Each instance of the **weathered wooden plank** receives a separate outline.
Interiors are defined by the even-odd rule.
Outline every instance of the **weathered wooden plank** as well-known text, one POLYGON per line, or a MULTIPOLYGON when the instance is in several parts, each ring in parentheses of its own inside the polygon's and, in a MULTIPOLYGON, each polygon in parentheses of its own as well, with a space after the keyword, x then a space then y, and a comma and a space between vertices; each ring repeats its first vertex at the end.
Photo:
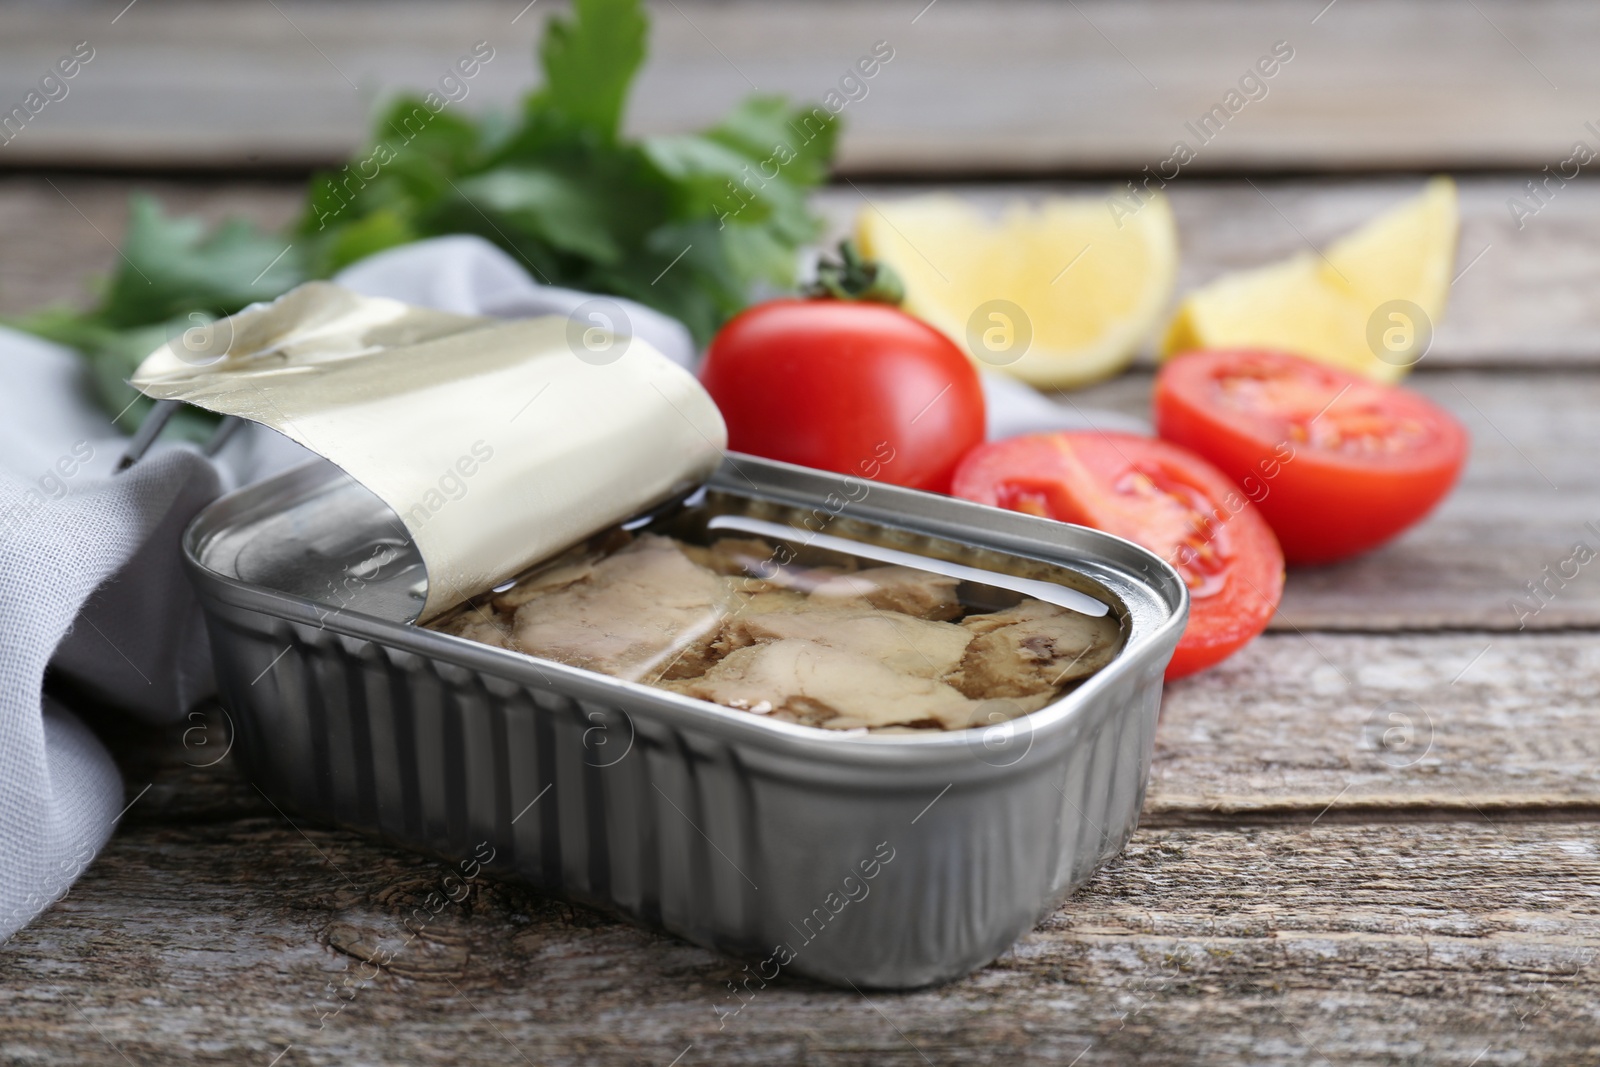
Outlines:
POLYGON ((344 1064, 421 1063, 659 1064, 1234 1063, 1308 1062, 1504 1064, 1587 1062, 1599 1046, 1600 893, 1594 826, 1416 826, 1142 830, 1124 855, 992 967, 945 987, 909 994, 855 994, 782 979, 737 1000, 729 985, 745 977, 739 965, 696 948, 487 879, 428 922, 404 925, 449 869, 330 830, 291 831, 276 815, 181 827, 130 824, 66 899, 9 945, 0 962, 0 1043, 12 1063, 344 1064), (395 954, 385 967, 367 964, 380 950, 395 954))
MULTIPOLYGON (((1600 31, 1582 0, 1415 6, 1400 0, 1345 0, 1337 5, 1239 0, 1168 3, 941 2, 766 4, 680 0, 653 4, 653 53, 633 101, 632 126, 651 132, 706 124, 752 87, 820 100, 879 39, 894 49, 893 60, 843 109, 849 124, 840 159, 848 170, 953 173, 1131 171, 1169 159, 1179 139, 1198 151, 1189 169, 1510 166, 1534 169, 1563 160, 1584 128, 1600 78, 1589 59, 1600 31), (1229 101, 1226 95, 1279 43, 1294 58, 1229 101), (1202 139, 1187 127, 1218 105, 1234 109, 1219 132, 1202 139)), ((340 158, 360 139, 373 101, 398 87, 428 88, 478 39, 491 43, 497 56, 472 84, 463 108, 508 104, 532 82, 531 47, 550 8, 518 4, 246 3, 215 5, 144 0, 129 11, 53 5, 9 9, 0 43, 0 99, 12 106, 74 42, 88 40, 97 51, 64 100, 46 105, 16 141, 0 150, 0 163, 187 166, 325 163, 340 158)))
POLYGON ((1454 818, 1496 824, 1508 819, 1600 818, 1600 730, 1593 728, 1592 710, 1600 699, 1600 648, 1590 634, 1344 635, 1312 632, 1269 634, 1209 672, 1172 684, 1166 693, 1144 820, 1163 825, 1231 820, 1313 822, 1454 818))
MULTIPOLYGON (((1476 177, 1462 180, 1463 231, 1458 262, 1462 275, 1423 369, 1460 366, 1593 365, 1600 361, 1600 311, 1588 295, 1600 290, 1600 189, 1574 184, 1519 232, 1504 203, 1517 189, 1513 177, 1476 177)), ((121 236, 128 190, 149 189, 174 211, 195 212, 211 218, 238 213, 270 225, 281 225, 298 214, 298 183, 191 183, 26 177, 0 179, 0 313, 18 313, 47 303, 83 301, 86 281, 116 261, 111 243, 121 236)), ((1256 265, 1305 249, 1307 240, 1321 245, 1417 190, 1413 179, 1371 179, 1344 181, 1256 181, 1257 190, 1237 181, 1184 179, 1169 186, 1183 246, 1178 291, 1202 284, 1226 270, 1256 265)), ((868 204, 924 189, 854 184, 824 189, 817 202, 839 235, 868 204)), ((1110 188, 1106 184, 1055 183, 1036 185, 967 185, 955 190, 981 204, 1049 192, 1098 195, 1110 188)))

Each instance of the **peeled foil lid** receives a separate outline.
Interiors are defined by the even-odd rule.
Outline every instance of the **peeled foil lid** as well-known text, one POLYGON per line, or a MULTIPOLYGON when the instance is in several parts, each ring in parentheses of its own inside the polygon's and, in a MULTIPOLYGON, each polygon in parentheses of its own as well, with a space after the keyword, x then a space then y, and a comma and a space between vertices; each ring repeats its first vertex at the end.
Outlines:
POLYGON ((726 447, 726 427, 714 403, 692 375, 639 338, 618 336, 560 316, 504 321, 436 312, 315 282, 176 338, 144 359, 131 383, 150 398, 181 401, 271 427, 339 466, 390 506, 420 552, 429 578, 421 622, 494 587, 549 556, 702 482, 715 470, 726 447))

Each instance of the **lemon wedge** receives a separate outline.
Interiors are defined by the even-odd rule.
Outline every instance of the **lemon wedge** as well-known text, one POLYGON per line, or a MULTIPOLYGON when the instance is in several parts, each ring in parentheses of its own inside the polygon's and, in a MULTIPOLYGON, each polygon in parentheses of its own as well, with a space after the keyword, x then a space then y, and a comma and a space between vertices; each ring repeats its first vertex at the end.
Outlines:
POLYGON ((1146 199, 1137 210, 1114 212, 1110 198, 1050 198, 1036 204, 1013 203, 995 220, 956 196, 932 195, 866 207, 857 219, 857 240, 865 255, 891 265, 906 285, 904 308, 947 334, 979 361, 1039 386, 1067 387, 1085 384, 1122 370, 1153 331, 1170 300, 1177 259, 1177 237, 1170 206, 1159 194, 1146 199))
POLYGON ((1169 326, 1162 347, 1164 356, 1196 348, 1261 347, 1290 351, 1387 382, 1399 380, 1426 352, 1436 324, 1444 312, 1455 262, 1459 220, 1456 186, 1447 176, 1430 179, 1421 194, 1393 208, 1333 243, 1322 256, 1308 252, 1261 268, 1224 275, 1185 297, 1169 326))

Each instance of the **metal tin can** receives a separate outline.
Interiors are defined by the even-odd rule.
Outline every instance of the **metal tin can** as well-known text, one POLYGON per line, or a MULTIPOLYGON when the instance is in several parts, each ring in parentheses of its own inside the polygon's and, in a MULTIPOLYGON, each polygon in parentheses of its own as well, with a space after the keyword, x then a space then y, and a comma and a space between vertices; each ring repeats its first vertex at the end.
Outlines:
POLYGON ((1188 595, 1176 571, 1145 549, 1103 533, 872 482, 865 498, 835 509, 841 477, 734 454, 708 488, 756 507, 822 515, 832 534, 1005 573, 1050 573, 1109 604, 1123 619, 1126 644, 1108 666, 1041 710, 985 729, 884 735, 843 734, 781 722, 412 626, 425 574, 386 507, 329 464, 312 464, 232 494, 207 508, 187 530, 184 553, 206 614, 222 697, 237 730, 236 749, 249 776, 277 803, 450 859, 491 856, 483 869, 524 879, 553 894, 609 909, 749 962, 747 983, 789 972, 856 987, 907 988, 953 979, 993 960, 1119 851, 1135 828, 1148 777, 1165 668, 1187 618, 1188 595))

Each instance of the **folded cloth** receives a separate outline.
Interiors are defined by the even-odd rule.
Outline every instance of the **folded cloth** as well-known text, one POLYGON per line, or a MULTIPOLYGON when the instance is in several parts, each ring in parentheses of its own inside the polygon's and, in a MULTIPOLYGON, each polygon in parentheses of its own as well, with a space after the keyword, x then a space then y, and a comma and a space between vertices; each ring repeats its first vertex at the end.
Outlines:
MULTIPOLYGON (((88 401, 83 369, 74 353, 23 334, 0 330, 0 605, 0 816, 0 938, 7 938, 67 890, 109 836, 126 803, 138 803, 143 783, 124 784, 104 747, 75 717, 42 694, 46 667, 72 691, 156 724, 175 723, 214 689, 204 629, 180 562, 180 534, 196 512, 221 493, 308 459, 310 454, 275 433, 252 424, 210 458, 188 445, 160 445, 123 474, 111 473, 127 442, 88 401)), ((506 317, 558 314, 645 339, 674 361, 689 367, 697 356, 691 337, 678 321, 634 302, 539 285, 510 257, 479 237, 433 239, 374 255, 333 279, 359 292, 451 312, 506 317)), ((991 436, 1060 428, 1143 429, 1136 419, 1062 406, 1007 378, 985 375, 991 436)))

